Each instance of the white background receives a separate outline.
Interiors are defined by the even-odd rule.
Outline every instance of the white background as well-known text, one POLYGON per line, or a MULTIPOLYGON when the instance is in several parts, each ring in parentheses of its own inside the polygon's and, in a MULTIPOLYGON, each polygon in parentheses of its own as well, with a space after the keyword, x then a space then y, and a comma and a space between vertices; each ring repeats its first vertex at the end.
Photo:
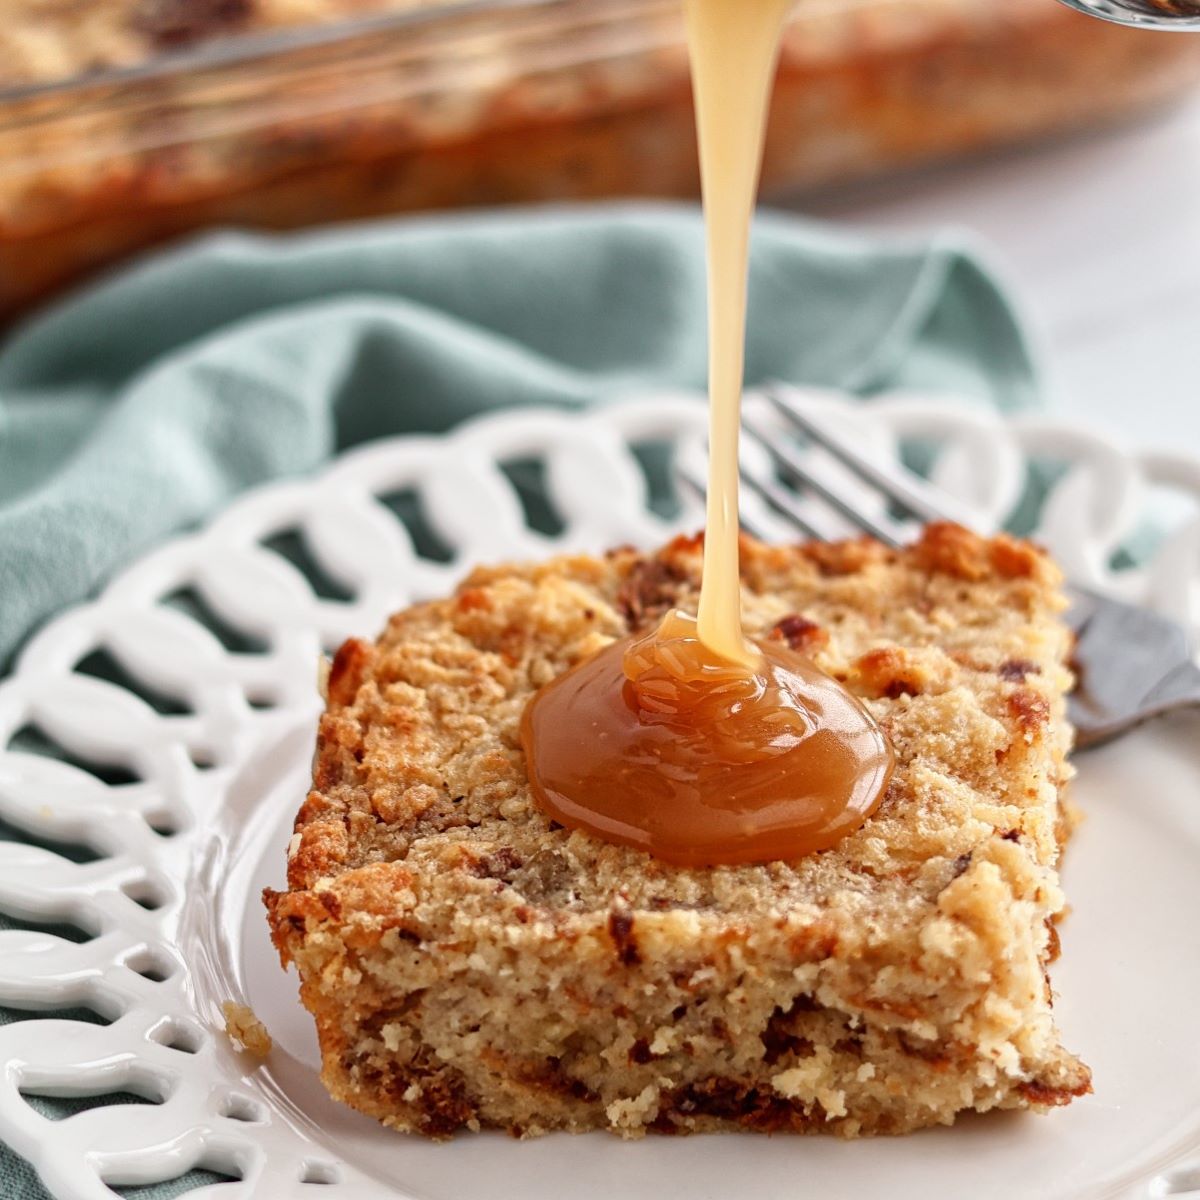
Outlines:
POLYGON ((991 243, 992 257, 1024 310, 1041 351, 1050 399, 1056 408, 1109 428, 1130 445, 1200 452, 1200 98, 1114 130, 1027 149, 1008 151, 980 160, 805 199, 793 205, 806 213, 853 222, 867 228, 908 234, 953 225, 967 228, 991 243))

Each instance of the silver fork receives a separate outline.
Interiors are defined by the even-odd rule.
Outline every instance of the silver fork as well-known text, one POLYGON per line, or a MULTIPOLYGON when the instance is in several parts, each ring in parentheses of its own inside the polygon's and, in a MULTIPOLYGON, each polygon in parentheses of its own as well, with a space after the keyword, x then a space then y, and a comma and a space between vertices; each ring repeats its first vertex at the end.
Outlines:
MULTIPOLYGON (((1142 608, 1114 600, 1071 584, 1067 590, 1071 603, 1066 618, 1077 639, 1072 662, 1079 681, 1068 703, 1079 747, 1091 747, 1115 738, 1154 716, 1178 709, 1200 706, 1200 669, 1193 660, 1186 632, 1174 621, 1142 608)), ((788 424, 843 465, 854 480, 922 522, 953 520, 969 526, 971 515, 952 498, 902 466, 884 468, 850 444, 845 437, 813 420, 782 384, 766 388, 765 397, 788 424)), ((767 455, 781 477, 814 496, 856 528, 895 548, 903 542, 895 523, 885 513, 864 507, 860 488, 849 488, 832 473, 816 470, 806 456, 748 413, 742 423, 749 443, 767 455)), ((827 540, 831 531, 817 521, 812 504, 803 504, 797 491, 775 480, 743 469, 742 482, 788 524, 806 537, 827 540)), ((683 482, 703 494, 704 484, 695 471, 679 464, 676 471, 683 482)), ((759 537, 761 533, 743 512, 742 527, 759 537)))

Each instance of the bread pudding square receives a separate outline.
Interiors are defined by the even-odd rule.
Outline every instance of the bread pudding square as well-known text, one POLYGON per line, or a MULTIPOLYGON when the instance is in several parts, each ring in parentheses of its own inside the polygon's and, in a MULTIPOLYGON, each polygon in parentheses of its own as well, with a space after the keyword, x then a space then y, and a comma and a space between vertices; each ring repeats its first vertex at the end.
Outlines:
POLYGON ((1057 567, 1033 544, 939 523, 899 552, 869 540, 778 547, 744 539, 740 556, 744 622, 750 637, 786 639, 863 700, 895 746, 897 767, 880 809, 834 848, 793 861, 686 869, 555 824, 531 801, 517 728, 526 702, 539 687, 613 639, 648 628, 671 607, 696 610, 702 541, 680 538, 649 556, 630 549, 476 570, 451 597, 398 612, 376 643, 349 640, 333 659, 309 796, 299 813, 288 855, 288 890, 264 894, 275 946, 299 970, 301 999, 317 1021, 325 1085, 336 1098, 396 1129, 444 1138, 459 1129, 500 1128, 519 1136, 603 1128, 626 1136, 728 1129, 882 1135, 952 1122, 961 1111, 1059 1106, 1090 1090, 1089 1070, 1059 1043, 1048 976, 1064 902, 1055 868, 1072 822, 1064 797, 1071 732, 1065 716, 1070 641, 1057 567))

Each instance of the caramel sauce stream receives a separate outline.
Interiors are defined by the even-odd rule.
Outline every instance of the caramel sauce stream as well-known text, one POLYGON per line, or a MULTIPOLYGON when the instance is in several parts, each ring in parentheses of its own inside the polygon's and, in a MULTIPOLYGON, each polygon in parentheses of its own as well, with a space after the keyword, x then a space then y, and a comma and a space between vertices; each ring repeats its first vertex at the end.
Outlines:
POLYGON ((553 819, 686 867, 790 859, 830 847, 861 824, 879 803, 894 765, 891 747, 861 702, 811 663, 779 642, 750 643, 741 623, 738 533, 738 439, 743 371, 750 227, 762 155, 767 108, 781 33, 791 0, 684 0, 693 73, 707 237, 710 425, 707 524, 697 618, 675 611, 648 635, 615 642, 540 689, 527 706, 520 729, 534 798, 553 819))
POLYGON ((767 110, 781 33, 792 0, 685 0, 695 103, 707 245, 709 344, 709 470, 703 573, 698 615, 700 640, 716 654, 752 668, 758 656, 746 645, 741 626, 738 561, 738 451, 748 280, 749 238, 762 156, 767 110))

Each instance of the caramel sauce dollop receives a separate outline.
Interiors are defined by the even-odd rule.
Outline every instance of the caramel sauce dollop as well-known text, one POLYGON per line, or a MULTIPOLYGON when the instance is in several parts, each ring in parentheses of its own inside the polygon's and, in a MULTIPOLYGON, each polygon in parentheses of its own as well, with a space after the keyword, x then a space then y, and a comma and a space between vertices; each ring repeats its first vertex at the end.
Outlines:
POLYGON ((565 825, 644 850, 674 865, 696 866, 792 859, 829 847, 860 825, 879 804, 894 765, 890 744, 863 705, 833 679, 784 644, 769 640, 754 647, 749 663, 722 658, 700 641, 695 619, 676 610, 648 635, 616 641, 542 688, 526 706, 521 731, 534 798, 550 816, 565 825))

